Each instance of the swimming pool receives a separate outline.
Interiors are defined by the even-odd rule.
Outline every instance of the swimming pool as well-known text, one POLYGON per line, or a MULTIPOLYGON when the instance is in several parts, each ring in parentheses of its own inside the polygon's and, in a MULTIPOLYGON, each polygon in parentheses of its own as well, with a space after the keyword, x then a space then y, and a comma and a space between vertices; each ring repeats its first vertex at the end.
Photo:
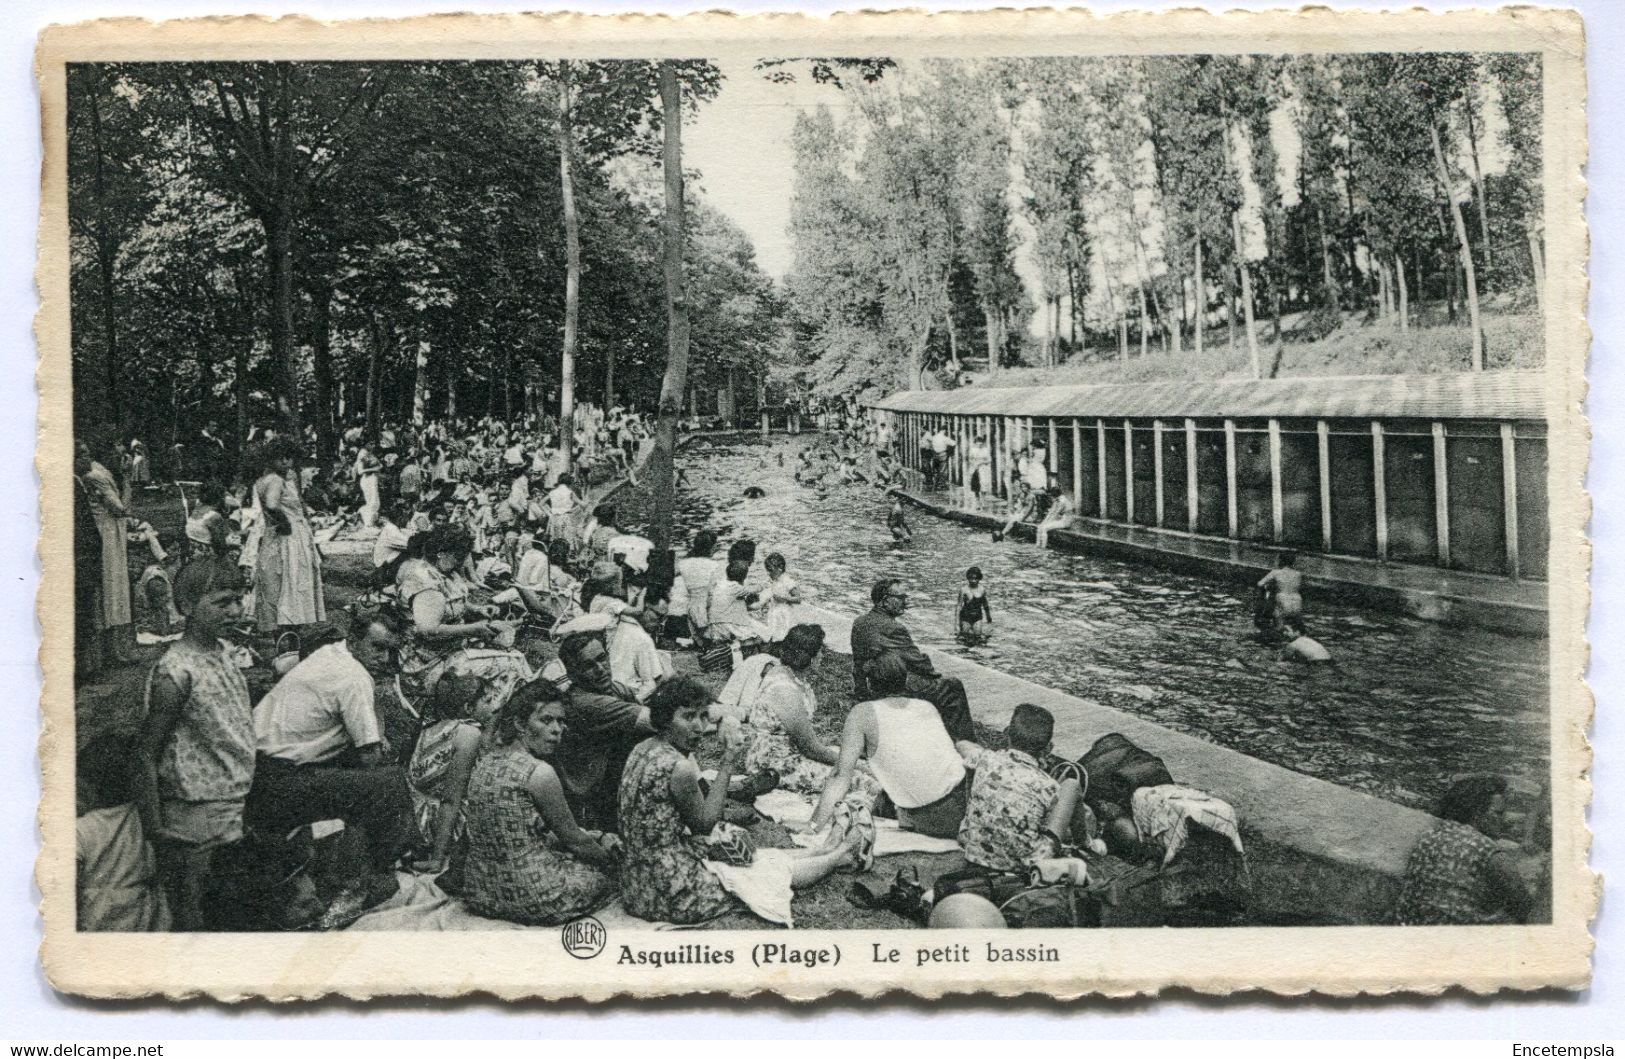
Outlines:
POLYGON ((700 527, 759 540, 758 560, 780 551, 810 600, 853 615, 868 609, 872 581, 889 573, 907 580, 912 602, 903 620, 920 642, 1136 715, 1282 766, 1417 807, 1427 807, 1454 776, 1493 771, 1528 784, 1541 784, 1547 776, 1549 733, 1547 640, 1437 624, 1318 600, 1310 590, 1310 631, 1334 652, 1336 667, 1311 668, 1277 661, 1274 652, 1252 642, 1251 606, 1239 586, 1143 564, 1042 550, 1029 543, 993 543, 989 534, 910 510, 914 541, 895 545, 885 526, 886 503, 878 489, 846 485, 819 491, 794 483, 795 452, 813 437, 691 445, 678 455, 685 478, 678 501, 684 541, 700 527), (970 565, 982 567, 995 615, 994 637, 985 646, 965 647, 954 640, 954 602, 970 565), (751 484, 767 491, 763 499, 742 498, 751 484))

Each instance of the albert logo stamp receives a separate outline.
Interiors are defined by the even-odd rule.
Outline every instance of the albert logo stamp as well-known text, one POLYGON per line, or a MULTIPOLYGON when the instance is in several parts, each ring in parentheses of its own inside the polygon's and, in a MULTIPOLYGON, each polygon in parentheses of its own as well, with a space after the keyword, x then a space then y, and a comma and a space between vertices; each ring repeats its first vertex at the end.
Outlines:
POLYGON ((561 931, 561 940, 565 951, 574 957, 585 960, 594 958, 604 949, 607 935, 606 929, 599 920, 592 916, 588 916, 565 925, 561 931))

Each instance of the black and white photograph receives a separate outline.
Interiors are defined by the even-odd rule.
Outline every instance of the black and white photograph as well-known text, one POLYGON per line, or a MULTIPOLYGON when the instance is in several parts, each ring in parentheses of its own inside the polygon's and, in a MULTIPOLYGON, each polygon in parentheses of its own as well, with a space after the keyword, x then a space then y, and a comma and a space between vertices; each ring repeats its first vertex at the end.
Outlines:
MULTIPOLYGON (((1032 25, 1018 46, 883 47, 859 35, 648 47, 538 42, 533 55, 423 57, 353 34, 343 54, 285 39, 262 57, 67 36, 42 67, 62 238, 41 237, 61 288, 43 318, 42 392, 61 391, 40 455, 58 593, 40 600, 48 644, 63 645, 46 770, 72 802, 71 870, 46 914, 67 935, 237 935, 295 947, 324 932, 454 954, 517 941, 554 960, 533 995, 577 993, 576 971, 658 994, 778 966, 809 995, 887 973, 943 983, 1078 981, 1073 945, 1221 949, 1264 928, 1341 928, 1395 959, 1395 981, 1570 983, 1587 975, 1583 659, 1583 421, 1577 142, 1560 142, 1553 39, 1577 45, 1578 19, 1532 28, 1486 18, 1468 35, 1377 47, 1239 36, 1102 50, 1032 25), (1516 951, 1522 937, 1546 939, 1501 966, 1441 955, 1430 980, 1400 969, 1434 951, 1516 951)), ((64 961, 70 991, 128 995, 142 975, 64 961)), ((147 990, 226 989, 170 960, 147 990)), ((1316 979, 1237 963, 1226 988, 1316 979)), ((1337 933, 1302 930, 1272 944, 1328 947, 1337 933)), ((1329 981, 1335 991, 1378 987, 1377 969, 1329 981)), ((395 988, 447 988, 382 969, 395 988)))

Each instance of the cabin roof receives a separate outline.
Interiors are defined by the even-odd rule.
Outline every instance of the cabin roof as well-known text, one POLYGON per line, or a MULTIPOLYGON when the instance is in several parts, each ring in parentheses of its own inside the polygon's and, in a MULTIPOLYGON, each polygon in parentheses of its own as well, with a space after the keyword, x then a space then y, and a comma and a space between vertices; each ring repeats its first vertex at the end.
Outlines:
POLYGON ((1544 420, 1546 416, 1544 375, 1536 370, 1451 374, 1320 377, 1262 380, 1236 378, 1146 381, 1140 383, 1014 387, 974 386, 951 390, 900 391, 871 402, 868 406, 889 411, 992 415, 1120 417, 1328 418, 1544 420))

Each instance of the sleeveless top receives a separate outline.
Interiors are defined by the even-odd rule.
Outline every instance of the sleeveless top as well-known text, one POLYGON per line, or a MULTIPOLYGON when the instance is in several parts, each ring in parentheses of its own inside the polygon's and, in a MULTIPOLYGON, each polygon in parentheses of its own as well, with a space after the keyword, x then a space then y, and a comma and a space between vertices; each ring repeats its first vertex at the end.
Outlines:
POLYGON ((924 700, 900 697, 873 700, 880 748, 868 760, 882 787, 895 804, 905 809, 918 808, 939 800, 953 790, 965 778, 965 766, 945 728, 936 707, 924 700))

